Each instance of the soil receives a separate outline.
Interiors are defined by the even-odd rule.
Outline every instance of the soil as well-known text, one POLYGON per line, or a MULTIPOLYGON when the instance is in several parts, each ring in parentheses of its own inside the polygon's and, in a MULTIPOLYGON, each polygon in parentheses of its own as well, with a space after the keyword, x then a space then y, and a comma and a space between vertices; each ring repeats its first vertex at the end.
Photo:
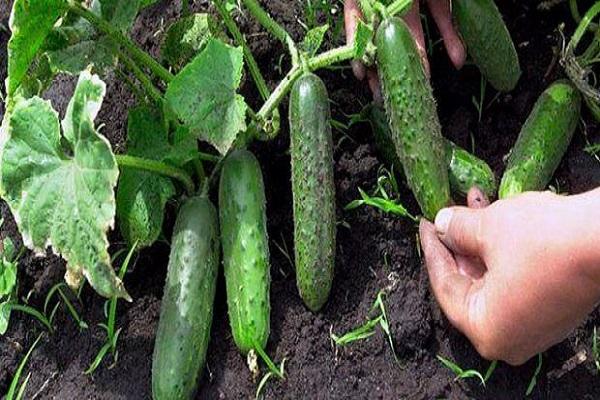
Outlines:
MULTIPOLYGON (((381 162, 367 125, 356 125, 345 132, 335 131, 335 168, 339 225, 335 280, 328 305, 319 313, 310 313, 303 305, 296 291, 293 266, 279 247, 293 254, 293 237, 287 126, 276 141, 253 145, 264 172, 267 191, 272 270, 272 330, 267 351, 276 361, 287 360, 285 381, 270 381, 263 394, 266 399, 409 399, 522 398, 537 366, 535 359, 516 369, 501 362, 484 389, 476 380, 454 381, 454 375, 435 358, 439 354, 456 361, 461 366, 485 371, 489 363, 481 359, 465 338, 449 325, 432 297, 417 246, 415 224, 368 208, 345 212, 343 206, 357 197, 357 188, 373 188, 381 162), (331 344, 330 333, 343 333, 364 322, 379 291, 385 288, 390 327, 399 361, 395 360, 386 338, 380 330, 370 339, 336 350, 331 344)), ((26 399, 150 399, 151 360, 169 248, 161 243, 140 253, 125 282, 134 299, 131 304, 119 303, 117 325, 120 329, 117 364, 108 356, 92 376, 83 374, 106 339, 98 324, 104 321, 104 300, 85 287, 77 307, 90 329, 80 331, 63 307, 58 310, 54 335, 44 334, 27 367, 31 375, 25 395, 26 399)), ((488 161, 499 176, 504 168, 504 161, 537 97, 549 83, 561 77, 560 66, 551 66, 560 41, 557 26, 565 21, 567 34, 574 29, 566 3, 547 11, 538 11, 536 1, 497 1, 517 45, 524 73, 517 89, 494 100, 495 92, 489 88, 481 121, 471 99, 479 97, 480 76, 472 65, 458 72, 451 67, 433 31, 432 80, 445 136, 470 149, 472 133, 477 155, 488 161)), ((600 398, 600 382, 591 351, 592 329, 600 323, 600 313, 596 311, 563 342, 544 353, 541 371, 531 397, 537 399, 600 398)), ((197 399, 253 399, 256 389, 245 362, 234 346, 228 324, 223 281, 220 277, 207 365, 197 399)), ((595 159, 583 151, 587 139, 580 129, 552 184, 565 193, 578 193, 600 186, 600 167, 595 159)), ((5 392, 20 360, 43 328, 29 317, 14 312, 8 333, 0 339, 0 394, 5 392)), ((40 309, 49 288, 62 279, 65 264, 57 257, 35 258, 27 253, 19 267, 19 295, 40 309)), ((349 68, 320 72, 329 88, 335 120, 345 121, 371 99, 367 87, 353 78, 349 68)), ((98 120, 106 126, 102 130, 117 151, 123 150, 126 109, 136 101, 125 85, 108 75, 108 93, 98 120)), ((156 57, 162 31, 179 13, 179 1, 162 1, 142 12, 132 33, 135 40, 156 57)), ((277 66, 285 49, 268 37, 254 21, 241 19, 241 25, 271 86, 283 77, 277 66)), ((305 1, 268 0, 267 9, 299 39, 305 1)), ((45 94, 62 113, 73 90, 73 78, 63 77, 45 94)), ((4 202, 0 208, 5 221, 0 234, 18 239, 17 229, 4 202)), ((6 33, 0 29, 0 81, 6 77, 6 33)), ((589 114, 584 114, 589 140, 598 142, 597 126, 589 114)), ((12 1, 0 1, 0 22, 6 26, 12 1)), ((255 106, 259 101, 249 78, 243 92, 255 106)), ((418 209, 408 190, 402 189, 401 197, 414 213, 418 209)), ((164 233, 170 237, 175 206, 171 205, 164 233)), ((124 246, 117 230, 111 234, 114 251, 124 246)), ((208 1, 195 1, 195 10, 206 10, 208 1)), ((342 38, 329 36, 327 46, 339 44, 342 38)), ((335 1, 337 13, 341 13, 341 1, 335 1)), ((283 71, 289 66, 284 58, 283 71)))

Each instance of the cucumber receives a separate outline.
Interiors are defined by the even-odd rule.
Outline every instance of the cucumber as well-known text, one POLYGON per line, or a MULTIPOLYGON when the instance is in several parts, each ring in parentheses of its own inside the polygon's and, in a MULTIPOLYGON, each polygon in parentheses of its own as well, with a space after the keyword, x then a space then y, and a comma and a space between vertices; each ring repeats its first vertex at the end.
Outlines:
POLYGON ((174 230, 168 269, 154 351, 152 367, 152 391, 154 400, 180 400, 193 398, 205 361, 211 327, 219 261, 219 239, 217 215, 216 210, 209 200, 203 197, 195 197, 186 201, 179 212, 174 230))
POLYGON ((328 299, 333 280, 336 244, 336 228, 335 193, 333 163, 333 147, 330 106, 326 87, 319 77, 307 72, 297 80, 292 89, 289 110, 294 218, 295 248, 295 259, 298 289, 305 304, 313 311, 319 311, 328 299))
POLYGON ((438 211, 451 203, 448 174, 446 165, 444 144, 432 89, 424 71, 414 40, 406 24, 398 18, 392 17, 384 20, 379 27, 376 36, 377 60, 386 112, 389 118, 393 141, 409 185, 426 218, 433 219, 438 211))
MULTIPOLYGON (((460 196, 466 197, 470 189, 475 186, 479 188, 490 198, 495 197, 497 186, 495 175, 487 163, 450 141, 445 139, 444 147, 451 191, 460 196)), ((377 148, 386 163, 397 168, 402 166, 396 152, 391 137, 391 133, 384 108, 372 103, 363 110, 362 116, 370 122, 373 132, 377 148)))
POLYGON ((567 81, 558 81, 545 90, 537 101, 522 129, 515 145, 509 157, 506 170, 502 178, 499 191, 499 199, 508 198, 526 191, 535 191, 544 190, 556 170, 570 143, 579 119, 581 107, 581 96, 576 87, 567 81))
POLYGON ((270 331, 270 275, 269 252, 266 222, 266 204, 263 179, 259 163, 251 152, 244 150, 237 150, 230 154, 225 160, 221 174, 219 194, 220 223, 222 230, 223 263, 226 283, 229 317, 234 340, 239 350, 245 354, 259 346, 265 349, 270 331))
POLYGON ((493 0, 453 0, 453 14, 460 33, 467 48, 468 53, 480 70, 482 74, 497 91, 510 91, 514 89, 518 82, 521 75, 521 70, 516 49, 509 32, 498 9, 493 0))
POLYGON ((451 190, 455 193, 460 195, 466 197, 471 188, 475 186, 482 190, 489 199, 496 197, 497 185, 496 177, 487 163, 449 140, 446 140, 446 159, 448 163, 448 168, 451 190))

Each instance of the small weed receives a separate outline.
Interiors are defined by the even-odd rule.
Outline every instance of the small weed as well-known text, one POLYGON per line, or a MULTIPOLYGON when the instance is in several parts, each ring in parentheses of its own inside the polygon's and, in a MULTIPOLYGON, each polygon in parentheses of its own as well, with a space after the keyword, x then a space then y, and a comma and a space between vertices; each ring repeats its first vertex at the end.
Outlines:
POLYGON ((478 99, 474 96, 471 98, 472 102, 478 113, 478 121, 480 124, 482 120, 482 116, 484 109, 484 104, 486 92, 487 84, 487 80, 482 76, 481 75, 480 82, 480 88, 479 99, 478 99))
POLYGON ((256 393, 255 398, 257 400, 260 398, 262 392, 266 386, 267 383, 271 378, 279 376, 278 375, 282 377, 285 376, 285 365, 286 359, 284 358, 278 370, 278 374, 272 371, 267 372, 263 377, 259 383, 256 393))
POLYGON ((354 342, 366 339, 374 335, 376 327, 380 326, 386 335, 395 360, 399 362, 395 349, 392 336, 390 331, 385 304, 385 291, 381 290, 377 295, 376 299, 370 311, 372 314, 375 310, 379 310, 379 315, 366 321, 364 324, 341 336, 330 333, 330 337, 336 345, 342 347, 350 344, 354 342))
POLYGON ((399 192, 399 187, 393 172, 393 167, 391 171, 385 168, 381 168, 376 187, 372 195, 367 194, 363 189, 358 188, 361 198, 353 201, 346 205, 345 210, 353 210, 365 205, 374 207, 386 213, 408 218, 415 222, 418 222, 418 218, 410 213, 400 202, 395 194, 399 192))
POLYGON ((525 394, 526 396, 530 396, 534 389, 537 384, 538 377, 541 371, 543 360, 542 353, 538 354, 537 363, 536 370, 535 368, 534 374, 531 379, 525 394))
POLYGON ((484 376, 479 371, 472 369, 465 370, 461 367, 452 361, 441 356, 442 355, 436 355, 437 359, 447 368, 451 370, 456 376, 455 381, 472 378, 476 378, 480 380, 482 386, 485 386, 487 381, 489 380, 497 365, 497 361, 493 361, 488 368, 484 376))
POLYGON ((14 375, 5 398, 7 400, 18 400, 22 399, 25 390, 31 374, 28 374, 19 387, 17 392, 17 387, 21 378, 22 373, 33 351, 38 344, 42 337, 42 334, 40 334, 29 349, 24 357, 21 361, 14 375))
MULTIPOLYGON (((113 358, 113 364, 108 368, 110 369, 114 367, 118 361, 118 355, 117 342, 122 328, 116 329, 116 316, 118 297, 114 297, 105 303, 105 315, 107 319, 106 323, 99 324, 99 326, 105 330, 107 337, 106 341, 97 354, 95 358, 88 368, 84 373, 87 374, 93 374, 94 372, 99 366, 108 352, 110 352, 113 358)), ((136 242, 131 248, 119 270, 119 277, 122 281, 129 266, 132 256, 137 246, 136 242)))
POLYGON ((316 28, 320 25, 319 20, 320 15, 325 17, 324 24, 331 26, 331 36, 334 43, 337 43, 340 39, 344 28, 343 11, 343 0, 305 0, 304 13, 305 22, 299 22, 307 31, 316 28))

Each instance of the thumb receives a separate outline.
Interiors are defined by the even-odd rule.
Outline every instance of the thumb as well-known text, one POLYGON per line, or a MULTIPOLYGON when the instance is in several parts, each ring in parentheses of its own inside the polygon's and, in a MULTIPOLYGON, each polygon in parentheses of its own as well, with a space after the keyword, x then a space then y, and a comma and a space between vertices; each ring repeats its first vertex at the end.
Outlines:
POLYGON ((470 256, 480 256, 482 251, 481 240, 481 218, 483 210, 463 207, 453 207, 440 210, 437 215, 435 221, 435 228, 440 239, 449 249, 458 254, 470 256))

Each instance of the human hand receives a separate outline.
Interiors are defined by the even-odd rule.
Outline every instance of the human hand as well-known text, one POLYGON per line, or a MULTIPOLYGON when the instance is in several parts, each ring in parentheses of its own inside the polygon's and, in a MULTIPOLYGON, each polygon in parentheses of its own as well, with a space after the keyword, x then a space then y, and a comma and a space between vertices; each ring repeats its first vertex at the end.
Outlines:
POLYGON ((549 193, 527 193, 512 199, 499 201, 486 208, 487 200, 479 201, 483 208, 479 209, 474 204, 485 195, 474 189, 469 195, 469 205, 476 208, 454 207, 439 211, 434 225, 423 219, 420 226, 421 242, 433 292, 450 322, 468 337, 483 358, 502 360, 514 365, 522 364, 536 354, 563 340, 593 309, 600 298, 600 252, 595 244, 600 230, 600 194, 599 190, 578 196, 564 197, 549 193))
MULTIPOLYGON (((466 53, 465 48, 456 30, 453 26, 449 0, 427 0, 428 7, 442 36, 447 52, 454 66, 459 69, 463 66, 466 58, 466 53)), ((425 47, 425 41, 423 29, 420 18, 420 0, 415 0, 411 9, 404 18, 407 25, 413 35, 426 72, 429 76, 429 64, 425 47)), ((358 5, 358 0, 345 0, 344 15, 345 13, 345 26, 347 43, 351 43, 354 41, 358 20, 362 18, 362 14, 358 5)), ((357 79, 362 80, 367 79, 376 100, 381 99, 381 92, 379 86, 379 81, 375 69, 367 69, 359 60, 354 60, 352 63, 353 72, 357 79)))

